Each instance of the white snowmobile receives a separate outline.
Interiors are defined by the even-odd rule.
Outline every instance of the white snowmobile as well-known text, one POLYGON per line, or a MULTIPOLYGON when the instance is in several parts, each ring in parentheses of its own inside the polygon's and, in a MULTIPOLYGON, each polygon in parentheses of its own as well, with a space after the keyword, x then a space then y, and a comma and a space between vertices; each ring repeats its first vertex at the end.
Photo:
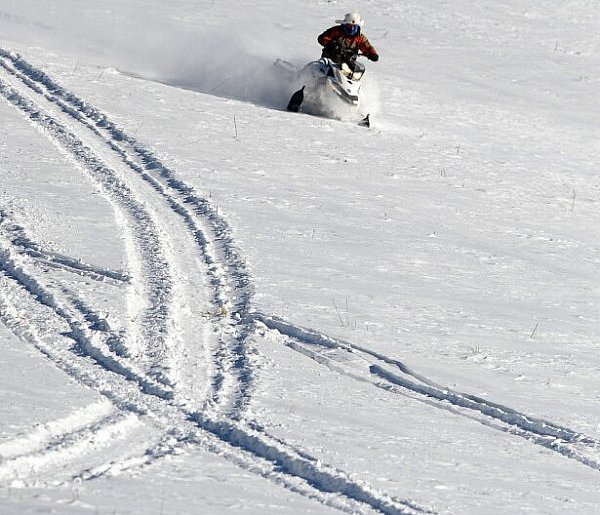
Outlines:
MULTIPOLYGON (((344 120, 356 121, 363 126, 370 126, 369 113, 365 111, 365 108, 361 93, 363 84, 362 79, 365 72, 365 67, 362 63, 355 61, 350 64, 343 62, 340 66, 330 58, 323 57, 318 60, 307 64, 303 69, 296 73, 295 79, 292 83, 292 91, 295 91, 291 97, 287 107, 288 111, 297 112, 301 110, 306 113, 344 120)), ((279 66, 285 66, 289 68, 288 63, 279 62, 279 66)))

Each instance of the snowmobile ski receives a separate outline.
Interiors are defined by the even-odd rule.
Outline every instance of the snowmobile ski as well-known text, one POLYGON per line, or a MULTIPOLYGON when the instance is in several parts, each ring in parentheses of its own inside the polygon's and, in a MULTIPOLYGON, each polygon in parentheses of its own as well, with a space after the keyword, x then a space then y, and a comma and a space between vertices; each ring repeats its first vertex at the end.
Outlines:
POLYGON ((370 128, 371 124, 370 119, 370 114, 367 114, 368 115, 357 124, 362 127, 370 128))
POLYGON ((287 107, 288 111, 294 112, 298 112, 302 103, 304 100, 304 92, 305 86, 302 86, 302 88, 294 93, 291 98, 289 102, 287 107))

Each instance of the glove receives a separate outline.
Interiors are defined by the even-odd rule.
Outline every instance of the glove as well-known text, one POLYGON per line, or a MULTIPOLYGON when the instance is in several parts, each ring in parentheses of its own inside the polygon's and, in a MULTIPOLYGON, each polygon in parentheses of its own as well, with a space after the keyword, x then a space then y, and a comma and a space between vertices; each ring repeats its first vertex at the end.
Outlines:
POLYGON ((371 54, 367 56, 369 60, 375 62, 379 60, 379 55, 377 54, 371 54))

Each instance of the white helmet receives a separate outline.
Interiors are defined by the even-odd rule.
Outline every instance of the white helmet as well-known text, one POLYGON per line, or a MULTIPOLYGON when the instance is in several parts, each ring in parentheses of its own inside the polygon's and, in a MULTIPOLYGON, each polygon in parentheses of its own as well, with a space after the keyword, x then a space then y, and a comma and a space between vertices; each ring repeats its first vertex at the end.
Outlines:
POLYGON ((356 13, 349 13, 344 16, 344 19, 340 20, 336 20, 336 24, 337 23, 345 25, 357 25, 361 28, 364 24, 364 20, 361 18, 360 14, 355 12, 356 13))

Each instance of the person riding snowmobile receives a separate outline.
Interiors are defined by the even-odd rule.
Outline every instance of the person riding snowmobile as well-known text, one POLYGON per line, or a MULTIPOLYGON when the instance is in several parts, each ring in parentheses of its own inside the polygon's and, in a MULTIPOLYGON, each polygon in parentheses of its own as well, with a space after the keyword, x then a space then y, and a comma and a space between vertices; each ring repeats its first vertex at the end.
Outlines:
POLYGON ((379 61, 379 55, 366 36, 361 31, 364 22, 358 13, 349 13, 345 15, 343 20, 335 20, 339 25, 331 27, 318 36, 317 41, 323 46, 322 57, 328 58, 332 60, 342 68, 344 62, 349 67, 351 71, 355 71, 356 65, 356 60, 360 52, 372 61, 379 61))

